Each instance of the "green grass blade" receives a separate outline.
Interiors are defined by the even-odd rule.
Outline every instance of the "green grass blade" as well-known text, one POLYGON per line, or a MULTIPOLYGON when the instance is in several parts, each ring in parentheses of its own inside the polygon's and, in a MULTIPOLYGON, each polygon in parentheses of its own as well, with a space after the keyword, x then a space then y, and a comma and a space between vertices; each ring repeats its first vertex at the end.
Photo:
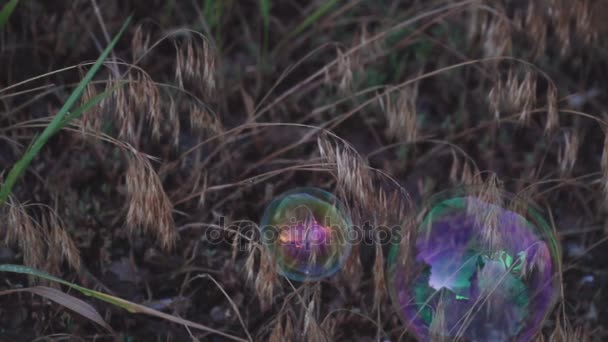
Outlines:
POLYGON ((220 47, 222 46, 222 19, 226 10, 230 7, 230 0, 205 0, 203 4, 203 15, 209 31, 209 33, 213 35, 217 46, 220 47))
POLYGON ((115 334, 113 330, 94 307, 82 300, 56 289, 42 286, 35 286, 37 287, 32 287, 0 291, 0 296, 5 295, 22 292, 29 292, 46 298, 47 299, 59 304, 100 325, 113 334, 115 334))
POLYGON ((231 340, 242 342, 247 342, 247 340, 191 321, 161 312, 157 310, 113 296, 77 285, 33 268, 20 265, 6 264, 0 265, 0 272, 6 272, 15 273, 33 276, 62 284, 87 296, 89 296, 124 309, 132 313, 143 314, 167 320, 172 322, 223 336, 231 340))
POLYGON ((6 178, 6 180, 0 189, 0 206, 6 201, 17 181, 32 161, 40 152, 43 147, 54 134, 67 124, 65 117, 76 102, 81 96, 85 89, 107 58, 130 23, 131 17, 129 17, 123 25, 119 32, 97 60, 68 98, 57 114, 41 134, 33 142, 23 156, 11 169, 6 178))
POLYGON ((269 27, 270 23, 270 1, 272 0, 260 0, 260 11, 263 21, 263 23, 265 31, 267 31, 269 27))
POLYGON ((97 95, 90 99, 83 105, 72 112, 69 112, 64 118, 62 123, 59 128, 60 129, 67 125, 71 120, 78 118, 83 114, 92 108, 97 105, 106 98, 113 92, 120 87, 128 82, 118 82, 120 83, 111 88, 97 95))
POLYGON ((293 37, 297 35, 311 26, 328 13, 338 2, 338 0, 329 0, 323 4, 318 8, 310 15, 301 22, 288 36, 289 38, 293 37))
POLYGON ((216 12, 221 5, 220 5, 215 1, 217 0, 205 0, 203 10, 203 14, 205 18, 205 20, 209 28, 209 31, 213 31, 215 27, 218 23, 217 21, 219 14, 217 13, 216 12))
POLYGON ((20 0, 10 0, 0 11, 0 30, 2 30, 8 21, 10 17, 17 5, 19 1, 20 0))
POLYGON ((87 296, 93 297, 124 309, 130 312, 137 312, 134 308, 128 305, 129 302, 113 296, 86 288, 69 282, 41 271, 28 267, 20 265, 4 264, 0 266, 0 272, 8 272, 29 275, 59 283, 73 289, 78 291, 87 296))
POLYGON ((271 0, 260 0, 259 4, 260 6, 260 11, 263 22, 263 35, 262 54, 262 58, 265 58, 268 47, 269 32, 270 22, 270 14, 271 0))
POLYGON ((311 14, 307 17, 292 31, 285 36, 281 40, 274 48, 274 52, 281 50, 281 48, 287 44, 296 36, 317 22, 338 4, 338 0, 329 0, 320 6, 311 14))

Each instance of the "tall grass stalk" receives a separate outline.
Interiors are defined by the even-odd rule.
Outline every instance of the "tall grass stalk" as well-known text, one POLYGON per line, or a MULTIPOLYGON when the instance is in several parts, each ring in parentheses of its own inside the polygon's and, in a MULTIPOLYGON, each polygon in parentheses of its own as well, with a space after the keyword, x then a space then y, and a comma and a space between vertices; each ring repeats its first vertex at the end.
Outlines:
MULTIPOLYGON (((53 136, 73 119, 79 116, 102 99, 98 96, 92 99, 73 113, 69 113, 75 103, 79 100, 87 86, 91 81, 109 55, 128 26, 131 20, 130 16, 125 22, 118 33, 99 57, 94 64, 71 94, 53 119, 49 124, 27 149, 23 157, 12 167, 0 189, 0 205, 4 204, 11 193, 14 186, 26 169, 52 136, 53 136)), ((104 93, 100 95, 108 95, 104 93)))
POLYGON ((262 55, 264 59, 267 53, 269 36, 270 18, 270 12, 271 0, 260 0, 259 4, 261 16, 263 21, 263 36, 262 55))
POLYGON ((292 38, 308 28, 312 25, 318 21, 330 11, 334 6, 338 4, 338 0, 329 0, 320 6, 310 15, 303 20, 294 30, 289 33, 287 37, 288 39, 292 38))
POLYGON ((248 340, 193 322, 155 310, 146 306, 135 303, 104 293, 89 289, 43 272, 32 268, 20 265, 2 264, 0 267, 0 272, 7 272, 33 276, 64 285, 85 295, 105 302, 124 309, 132 313, 144 314, 164 319, 179 324, 205 331, 219 335, 231 340, 242 342, 247 342, 248 340))
POLYGON ((11 15, 14 11, 19 1, 20 0, 10 0, 0 11, 0 30, 2 30, 8 21, 11 15))

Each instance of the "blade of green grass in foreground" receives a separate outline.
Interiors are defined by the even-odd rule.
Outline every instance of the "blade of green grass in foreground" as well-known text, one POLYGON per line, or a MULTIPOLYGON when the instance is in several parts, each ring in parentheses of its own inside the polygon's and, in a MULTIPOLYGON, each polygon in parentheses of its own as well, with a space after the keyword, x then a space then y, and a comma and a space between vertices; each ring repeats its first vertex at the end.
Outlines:
POLYGON ((275 51, 280 49, 293 38, 311 26, 318 21, 330 11, 334 6, 338 4, 338 0, 329 0, 317 8, 312 14, 307 17, 292 31, 288 34, 278 43, 274 49, 275 51))
POLYGON ((17 181, 32 161, 51 137, 55 134, 69 122, 64 119, 68 115, 70 110, 79 99, 84 91, 113 49, 131 21, 131 16, 125 22, 119 32, 99 57, 94 64, 68 98, 57 114, 41 134, 34 141, 28 148, 24 155, 11 169, 6 178, 6 180, 0 189, 0 206, 6 201, 17 181))
POLYGON ((326 2, 322 5, 309 16, 301 23, 289 34, 288 33, 288 38, 294 37, 303 31, 316 22, 322 17, 328 13, 338 2, 338 0, 331 0, 326 2))
POLYGON ((216 334, 235 341, 246 342, 248 340, 235 336, 231 335, 215 329, 171 315, 164 313, 142 305, 138 304, 113 296, 86 288, 32 268, 20 265, 2 264, 0 267, 0 272, 9 272, 30 275, 62 284, 83 294, 111 304, 124 309, 132 313, 144 314, 164 319, 179 324, 216 334))
POLYGON ((268 45, 269 32, 270 20, 270 14, 271 0, 260 0, 259 4, 261 16, 263 21, 263 37, 262 56, 265 56, 267 51, 268 45))
POLYGON ((8 21, 8 20, 16 7, 19 1, 20 0, 10 0, 0 11, 0 30, 2 30, 8 21))
POLYGON ((267 31, 270 23, 270 0, 260 0, 260 10, 263 21, 264 29, 267 31))
POLYGON ((62 123, 60 124, 60 128, 64 127, 71 121, 79 117, 86 112, 98 104, 110 95, 114 91, 128 82, 124 81, 119 81, 118 84, 88 100, 86 103, 72 112, 68 112, 68 113, 63 119, 62 123))
POLYGON ((21 292, 29 292, 44 297, 61 305, 100 325, 112 333, 114 333, 113 329, 108 325, 99 313, 94 307, 80 299, 77 298, 53 288, 42 286, 32 287, 2 291, 1 290, 0 295, 6 295, 21 292))

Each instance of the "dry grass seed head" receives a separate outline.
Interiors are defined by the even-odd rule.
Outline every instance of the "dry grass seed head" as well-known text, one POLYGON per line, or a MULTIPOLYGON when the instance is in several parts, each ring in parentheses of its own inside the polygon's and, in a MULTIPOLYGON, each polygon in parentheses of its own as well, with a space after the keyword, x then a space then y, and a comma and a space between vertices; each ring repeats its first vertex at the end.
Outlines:
POLYGON ((41 215, 40 218, 39 227, 42 234, 45 238, 45 248, 47 252, 46 254, 44 270, 51 274, 60 274, 60 270, 62 257, 60 250, 54 249, 54 235, 55 235, 51 229, 53 228, 49 223, 48 219, 45 215, 41 215))
MULTIPOLYGON (((64 260, 75 271, 80 271, 81 260, 79 251, 58 217, 52 210, 45 206, 40 206, 40 220, 36 221, 29 215, 27 207, 19 203, 11 196, 8 203, 7 226, 5 242, 11 245, 17 245, 23 255, 23 264, 27 266, 42 270, 54 275, 60 275, 61 267, 64 260)), ((30 283, 36 282, 36 278, 30 277, 30 283)))
POLYGON ((274 327, 272 330, 270 335, 268 339, 269 342, 278 342, 289 341, 288 337, 286 336, 285 336, 283 328, 283 323, 280 316, 276 318, 276 322, 274 327))
POLYGON ((260 254, 260 261, 259 270, 256 277, 254 285, 258 300, 260 301, 261 310, 264 312, 271 308, 273 302, 273 298, 278 277, 276 265, 272 258, 264 248, 260 254))
POLYGON ((505 10, 499 4, 495 9, 504 15, 490 15, 485 12, 481 17, 480 23, 481 25, 479 31, 481 35, 481 40, 485 58, 486 57, 495 57, 502 56, 508 53, 512 45, 511 29, 510 22, 506 19, 505 10))
POLYGON ((379 97, 379 104, 387 119, 387 136, 407 143, 415 141, 417 136, 417 116, 416 103, 418 95, 418 84, 417 82, 412 85, 401 89, 395 94, 390 93, 384 97, 379 97))
MULTIPOLYGON (((97 105, 92 108, 86 112, 81 116, 80 121, 81 132, 83 137, 85 137, 91 132, 95 134, 99 133, 101 131, 103 120, 103 116, 102 105, 97 105)), ((88 103, 92 99, 99 94, 96 86, 94 82, 90 82, 87 86, 81 98, 81 105, 88 103)), ((84 77, 85 72, 79 67, 80 79, 84 77)))
POLYGON ((132 57, 135 62, 140 59, 149 51, 150 47, 150 40, 151 38, 148 30, 143 30, 143 25, 139 24, 136 28, 133 37, 131 41, 131 47, 132 57))
POLYGON ((556 319, 555 321, 556 323, 553 331, 547 340, 541 334, 536 341, 561 342, 585 342, 590 341, 590 336, 582 329, 580 327, 575 329, 571 328, 566 322, 566 326, 563 325, 561 319, 556 319))
POLYGON ((446 313, 445 305, 445 301, 441 293, 439 298, 431 324, 429 328, 429 334, 431 337, 431 341, 436 342, 448 342, 450 339, 446 336, 449 336, 449 330, 447 326, 447 322, 445 317, 446 313))
MULTIPOLYGON (((399 191, 395 191, 388 193, 381 188, 375 193, 376 199, 370 201, 376 205, 369 211, 373 213, 374 221, 373 227, 374 231, 372 232, 378 239, 374 238, 375 245, 374 280, 374 291, 373 310, 381 310, 386 298, 386 292, 387 286, 384 269, 385 261, 382 245, 383 241, 378 238, 385 234, 391 238, 390 243, 394 243, 391 229, 399 225, 402 239, 408 239, 410 233, 414 227, 410 218, 412 210, 408 197, 399 191), (381 231, 382 227, 388 227, 389 231, 381 231)), ((398 260, 408 262, 407 253, 409 253, 409 246, 410 241, 397 241, 405 244, 401 246, 400 251, 404 251, 406 254, 398 256, 398 260)))
POLYGON ((258 246, 251 241, 247 246, 247 257, 245 263, 246 278, 247 282, 251 284, 253 282, 255 274, 256 257, 258 253, 259 249, 255 247, 258 246))
MULTIPOLYGON (((556 34, 559 39, 561 46, 560 54, 563 56, 567 55, 571 48, 572 38, 579 38, 585 44, 592 44, 598 39, 598 31, 593 19, 594 14, 589 0, 568 1, 566 0, 551 0, 548 13, 554 24, 556 34)), ((601 3, 600 0, 595 3, 601 3)))
POLYGON ((179 118, 177 111, 177 107, 175 102, 173 98, 169 96, 169 101, 168 116, 169 122, 174 123, 172 128, 173 132, 173 137, 172 141, 173 147, 177 149, 179 147, 181 131, 181 126, 179 118))
POLYGON ((461 178, 461 183, 465 185, 478 185, 482 184, 482 181, 480 172, 475 165, 465 160, 463 163, 461 178))
POLYGON ((604 141, 602 154, 601 159, 601 170, 602 176, 601 181, 604 198, 603 203, 604 201, 604 208, 608 209, 608 130, 604 128, 604 141))
POLYGON ((528 35, 531 39, 533 43, 532 54, 534 58, 537 58, 544 54, 547 42, 547 21, 546 23, 544 12, 540 10, 538 3, 534 1, 530 1, 527 9, 525 12, 524 24, 522 28, 528 35))
POLYGON ((290 314, 281 312, 277 315, 275 325, 268 339, 269 342, 293 342, 297 341, 294 329, 292 318, 290 314))
POLYGON ((352 89, 353 77, 353 66, 352 55, 344 54, 339 48, 337 51, 337 70, 340 80, 338 84, 338 88, 341 93, 348 93, 352 89))
POLYGON ((550 0, 548 13, 553 22, 556 35, 558 38, 561 45, 560 55, 565 56, 571 48, 571 32, 570 25, 572 18, 571 10, 572 10, 570 1, 556 0, 550 0))
POLYGON ((157 238, 164 250, 171 250, 175 245, 178 236, 174 226, 172 214, 173 206, 163 188, 160 179, 153 168, 148 158, 137 152, 133 152, 128 159, 128 168, 126 174, 126 185, 128 196, 128 210, 126 220, 126 224, 131 233, 138 229, 141 229, 152 234, 157 238))
POLYGON ((449 175, 450 183, 455 184, 459 183, 459 180, 458 173, 460 170, 460 161, 454 149, 451 149, 452 158, 452 162, 449 175))
POLYGON ((132 103, 130 110, 134 113, 146 113, 146 118, 152 129, 152 135, 154 139, 158 140, 161 134, 160 129, 163 121, 160 96, 158 88, 155 83, 147 73, 141 72, 137 72, 133 73, 129 73, 129 86, 127 87, 129 99, 132 103))
POLYGON ((360 26, 360 30, 353 35, 351 47, 348 51, 353 69, 363 71, 362 69, 364 61, 376 59, 377 57, 385 54, 387 50, 394 46, 387 46, 388 40, 375 39, 375 34, 370 32, 368 27, 369 23, 361 21, 360 26))
POLYGON ((468 43, 472 45, 476 38, 480 36, 481 32, 480 31, 481 24, 480 23, 482 19, 485 19, 485 12, 480 10, 479 6, 481 5, 481 1, 472 2, 469 6, 468 17, 466 21, 468 23, 467 36, 468 43))
POLYGON ((197 86, 191 90, 204 97, 202 98, 206 100, 211 99, 215 96, 216 86, 216 74, 215 76, 216 62, 215 53, 207 40, 203 38, 198 41, 190 36, 181 44, 176 43, 176 53, 175 76, 176 80, 181 88, 185 89, 189 86, 197 86))
POLYGON ((9 196, 8 204, 7 225, 5 240, 8 245, 17 245, 23 253, 23 261, 24 265, 38 269, 46 269, 46 247, 45 239, 37 224, 31 216, 27 213, 27 209, 12 196, 9 196))
POLYGON ((328 342, 333 341, 323 329, 317 320, 316 316, 315 303, 318 302, 313 299, 309 304, 306 310, 304 321, 304 334, 308 341, 328 342))
POLYGON ((377 241, 375 248, 375 260, 373 269, 374 279, 374 292, 373 309, 374 311, 381 310, 386 296, 386 290, 387 286, 385 276, 384 268, 385 262, 381 244, 377 241))
POLYGON ((206 194, 208 187, 208 174, 205 170, 199 174, 199 181, 196 182, 197 186, 194 188, 201 193, 199 194, 197 204, 200 209, 204 208, 206 201, 206 194))
POLYGON ((356 243, 352 248, 351 253, 340 272, 340 277, 352 293, 357 293, 361 283, 363 271, 362 270, 362 266, 360 258, 360 246, 356 243))
MULTIPOLYGON (((123 87, 119 87, 112 92, 111 100, 114 107, 113 114, 113 118, 116 123, 118 130, 118 137, 127 141, 133 142, 136 141, 136 128, 135 113, 131 113, 126 91, 123 87)), ((110 74, 107 88, 116 85, 119 80, 117 80, 110 74)))
POLYGON ((469 163, 465 160, 463 163, 461 176, 461 180, 460 180, 462 184, 469 185, 473 184, 473 173, 471 169, 471 164, 469 163))
POLYGON ((333 166, 336 174, 339 188, 344 190, 347 194, 360 203, 368 203, 372 192, 371 179, 368 168, 358 155, 350 149, 338 147, 333 144, 328 140, 324 138, 318 138, 318 146, 321 157, 325 159, 327 163, 333 166))
POLYGON ((331 337, 333 341, 338 340, 338 336, 336 336, 338 325, 338 320, 335 316, 340 316, 339 314, 329 313, 323 320, 321 324, 321 328, 327 335, 331 337))
POLYGON ((545 134, 549 135, 553 133, 559 126, 558 101, 558 96, 556 87, 552 84, 550 84, 547 93, 547 121, 545 127, 545 134))
POLYGON ((489 92, 488 95, 489 106, 494 115, 494 117, 496 120, 500 119, 501 113, 503 109, 503 100, 505 91, 504 90, 505 85, 503 84, 502 80, 499 79, 492 87, 489 92))
POLYGON ((568 130, 564 132, 564 141, 563 146, 560 146, 560 150, 558 154, 558 162, 561 176, 566 177, 570 176, 575 164, 577 159, 578 151, 580 145, 580 141, 579 134, 577 130, 568 130))
MULTIPOLYGON (((141 133, 138 127, 141 120, 146 120, 152 129, 152 134, 153 138, 158 140, 161 133, 161 124, 163 121, 162 115, 160 93, 155 83, 147 73, 140 69, 134 69, 129 72, 126 81, 126 85, 121 85, 112 91, 112 95, 106 100, 102 101, 101 107, 111 112, 114 120, 117 124, 119 138, 136 144, 140 139, 139 134, 141 133), (110 102, 113 105, 111 111, 109 107, 110 102)), ((124 80, 117 80, 110 74, 107 84, 106 90, 110 90, 120 84, 124 80)))
POLYGON ((494 113, 495 119, 499 120, 501 112, 519 112, 519 121, 527 123, 529 119, 529 114, 536 102, 536 75, 531 71, 526 71, 521 81, 516 73, 510 68, 506 82, 500 80, 492 87, 488 95, 490 108, 494 113))
MULTIPOLYGON (((409 195, 403 192, 399 189, 395 191, 391 190, 389 191, 379 188, 373 193, 374 197, 369 199, 366 207, 368 214, 371 212, 373 216, 374 222, 377 227, 384 226, 390 227, 391 226, 402 223, 403 218, 411 213, 411 204, 409 195)), ((378 233, 377 231, 373 233, 378 233)))
POLYGON ((495 174, 491 174, 487 180, 480 189, 477 196, 482 203, 472 202, 467 203, 467 208, 468 214, 472 216, 480 229, 482 234, 481 238, 488 246, 493 251, 500 243, 500 238, 501 234, 498 219, 502 205, 501 190, 502 184, 498 179, 495 174))
POLYGON ((526 211, 527 213, 529 207, 529 203, 535 203, 534 199, 538 194, 538 186, 536 183, 532 183, 522 189, 515 195, 515 199, 510 202, 509 210, 514 212, 522 216, 526 216, 526 211))
POLYGON ((79 272, 81 263, 80 253, 74 242, 64 227, 65 226, 61 220, 54 211, 49 209, 42 215, 41 223, 45 230, 49 234, 48 243, 48 247, 49 251, 57 251, 57 253, 49 253, 49 258, 55 254, 57 255, 57 262, 53 263, 58 273, 60 264, 64 259, 72 269, 79 272))
POLYGON ((528 70, 525 74, 524 78, 517 88, 516 86, 511 95, 514 100, 518 110, 520 111, 519 120, 522 122, 527 123, 529 120, 530 113, 536 103, 536 95, 537 83, 536 76, 534 72, 528 70))
POLYGON ((210 112, 206 106, 202 105, 192 105, 190 108, 190 121, 191 127, 196 133, 211 132, 217 134, 223 133, 224 129, 220 121, 210 112))
POLYGON ((586 44, 590 44, 596 41, 598 34, 594 26, 592 18, 593 16, 589 0, 579 0, 572 3, 574 7, 573 11, 574 15, 574 26, 576 35, 582 39, 586 44))

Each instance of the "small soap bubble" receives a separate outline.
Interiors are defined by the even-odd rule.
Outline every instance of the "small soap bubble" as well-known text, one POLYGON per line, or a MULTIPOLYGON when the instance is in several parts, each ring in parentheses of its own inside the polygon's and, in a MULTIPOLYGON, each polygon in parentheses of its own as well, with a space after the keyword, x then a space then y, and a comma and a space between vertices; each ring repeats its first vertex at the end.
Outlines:
POLYGON ((345 206, 331 193, 317 188, 298 188, 283 194, 272 201, 265 210, 260 226, 262 243, 266 246, 282 274, 291 280, 300 281, 311 281, 326 278, 336 273, 344 264, 351 252, 352 244, 349 238, 349 232, 352 228, 352 223, 345 206))

